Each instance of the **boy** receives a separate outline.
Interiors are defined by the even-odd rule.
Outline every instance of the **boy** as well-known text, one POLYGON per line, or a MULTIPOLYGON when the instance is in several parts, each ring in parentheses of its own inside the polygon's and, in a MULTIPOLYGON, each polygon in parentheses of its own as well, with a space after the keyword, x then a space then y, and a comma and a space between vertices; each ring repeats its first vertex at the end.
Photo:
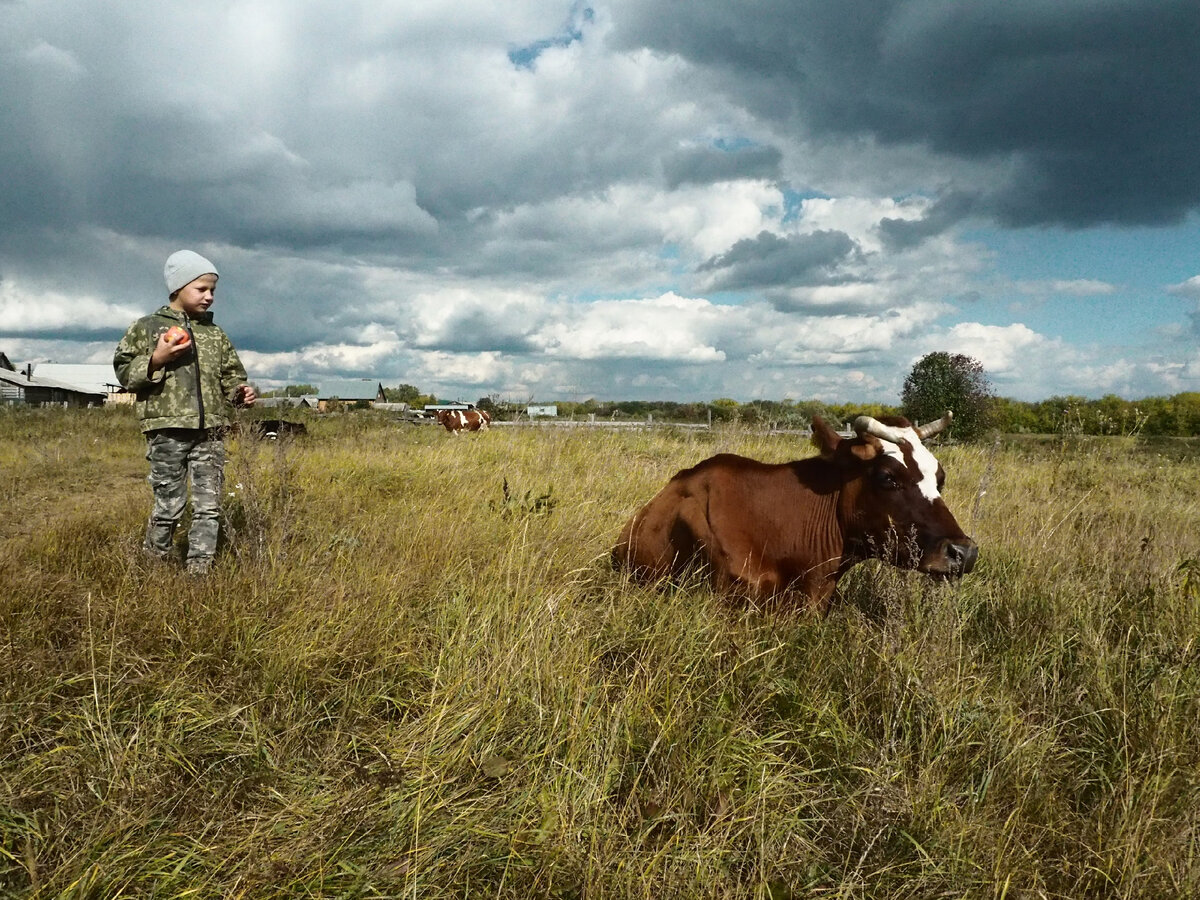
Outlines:
POLYGON ((188 475, 191 481, 192 513, 186 568, 191 575, 206 575, 211 569, 217 544, 225 451, 221 432, 231 422, 234 405, 252 406, 257 396, 227 335, 213 323, 210 310, 219 273, 211 262, 191 250, 179 250, 167 259, 164 271, 170 303, 132 324, 115 350, 113 366, 120 383, 136 395, 136 407, 147 442, 154 502, 142 548, 148 557, 169 560, 175 531, 186 503, 188 475))

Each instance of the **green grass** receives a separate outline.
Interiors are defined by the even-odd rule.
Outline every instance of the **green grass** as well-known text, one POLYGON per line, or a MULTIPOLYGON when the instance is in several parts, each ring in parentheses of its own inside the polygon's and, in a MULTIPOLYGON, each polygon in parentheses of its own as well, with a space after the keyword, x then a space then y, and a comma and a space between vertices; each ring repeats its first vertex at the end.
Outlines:
POLYGON ((678 898, 1181 897, 1200 894, 1200 460, 1175 443, 1164 453, 1128 438, 940 447, 950 505, 982 549, 977 571, 955 586, 865 563, 844 580, 841 601, 826 620, 729 604, 698 583, 659 590, 626 583, 606 557, 624 520, 677 470, 723 449, 777 461, 810 453, 798 439, 725 429, 710 433, 511 429, 458 437, 365 414, 308 419, 310 437, 291 443, 232 442, 227 474, 228 541, 208 581, 142 561, 138 549, 150 500, 142 442, 128 410, 0 412, 0 897, 678 898))

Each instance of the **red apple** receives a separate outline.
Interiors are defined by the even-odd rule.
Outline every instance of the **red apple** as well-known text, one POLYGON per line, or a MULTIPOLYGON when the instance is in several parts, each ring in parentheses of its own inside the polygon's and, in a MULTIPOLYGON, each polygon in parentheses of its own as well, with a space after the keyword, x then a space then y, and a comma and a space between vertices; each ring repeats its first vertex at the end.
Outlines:
POLYGON ((190 338, 187 331, 178 325, 170 327, 166 333, 166 337, 168 342, 182 346, 190 343, 190 338))

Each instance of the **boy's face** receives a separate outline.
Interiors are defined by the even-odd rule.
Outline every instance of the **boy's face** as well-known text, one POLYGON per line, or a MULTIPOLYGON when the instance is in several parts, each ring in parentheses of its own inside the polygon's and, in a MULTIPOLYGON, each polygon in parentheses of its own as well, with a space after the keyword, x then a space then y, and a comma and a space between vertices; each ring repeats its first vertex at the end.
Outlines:
POLYGON ((216 274, 205 274, 179 289, 172 297, 169 305, 175 310, 184 312, 189 318, 198 318, 210 308, 214 301, 215 286, 218 280, 216 274))

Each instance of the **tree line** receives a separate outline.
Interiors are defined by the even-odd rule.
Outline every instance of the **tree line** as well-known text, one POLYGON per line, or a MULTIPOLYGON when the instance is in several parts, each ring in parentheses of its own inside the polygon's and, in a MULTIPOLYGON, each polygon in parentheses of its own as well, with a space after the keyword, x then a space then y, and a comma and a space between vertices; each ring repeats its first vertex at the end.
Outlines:
MULTIPOLYGON (((979 440, 996 433, 1178 436, 1200 435, 1200 391, 1130 401, 1112 394, 1095 399, 1078 396, 1057 396, 1034 402, 995 396, 981 363, 968 356, 934 351, 917 362, 906 379, 898 405, 870 403, 826 403, 818 400, 758 399, 742 402, 727 397, 705 402, 610 400, 556 401, 559 418, 624 421, 652 419, 659 422, 737 424, 791 430, 806 430, 814 416, 820 416, 836 428, 848 425, 857 415, 902 415, 917 423, 939 418, 947 408, 956 413, 950 434, 961 440, 979 440)), ((527 405, 493 394, 479 398, 475 404, 502 421, 523 418, 527 405)), ((439 402, 437 397, 407 383, 383 390, 388 402, 404 402, 415 408, 439 402)), ((262 396, 300 396, 318 392, 314 385, 302 384, 266 392, 262 396)))
MULTIPOLYGON (((1057 396, 1034 402, 992 396, 972 433, 962 427, 967 407, 952 402, 941 406, 941 411, 951 407, 955 412, 954 435, 960 439, 984 438, 990 433, 1186 436, 1200 435, 1200 391, 1130 401, 1111 394, 1095 400, 1080 396, 1057 396)), ((836 426, 849 425, 857 415, 904 415, 915 421, 928 421, 941 416, 941 412, 915 412, 903 404, 828 403, 812 400, 776 400, 757 399, 741 403, 727 398, 707 402, 685 403, 665 401, 608 401, 558 402, 558 415, 579 418, 595 414, 596 418, 641 419, 691 423, 706 422, 711 412, 713 422, 806 429, 815 414, 836 426)))

